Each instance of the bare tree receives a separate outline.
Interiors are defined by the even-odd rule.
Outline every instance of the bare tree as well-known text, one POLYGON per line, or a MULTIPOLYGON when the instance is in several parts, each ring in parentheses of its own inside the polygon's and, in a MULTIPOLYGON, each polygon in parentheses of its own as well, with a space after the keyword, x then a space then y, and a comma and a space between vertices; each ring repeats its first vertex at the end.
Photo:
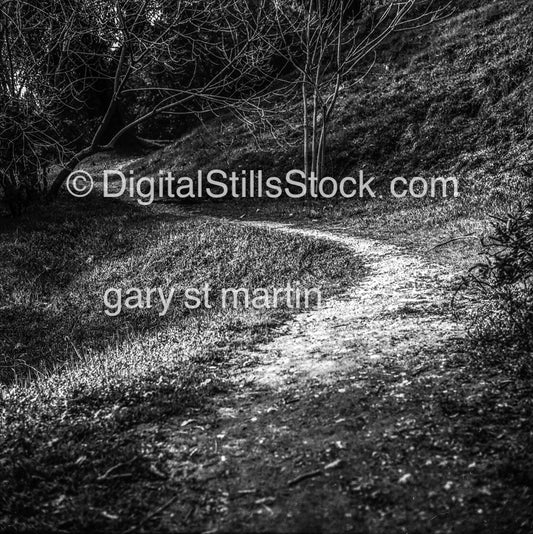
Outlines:
POLYGON ((298 87, 303 133, 303 162, 305 175, 314 174, 319 177, 323 175, 327 142, 328 126, 335 111, 339 93, 359 81, 369 72, 375 61, 375 55, 379 46, 392 32, 407 28, 411 29, 431 23, 445 15, 446 8, 442 7, 435 10, 423 9, 421 13, 414 10, 422 2, 415 0, 389 0, 372 3, 371 9, 373 16, 369 27, 360 21, 357 13, 353 12, 353 2, 346 0, 303 0, 289 9, 278 2, 273 13, 279 32, 280 39, 271 43, 277 54, 282 54, 299 75, 294 85, 298 87), (356 71, 361 70, 362 62, 369 56, 374 57, 362 74, 356 76, 356 71))
MULTIPOLYGON (((45 143, 56 147, 61 168, 48 190, 54 196, 74 168, 86 158, 99 151, 111 150, 130 132, 157 116, 186 114, 233 108, 241 112, 265 91, 264 74, 269 65, 265 35, 269 18, 264 16, 267 3, 263 0, 115 0, 44 0, 37 9, 30 0, 5 0, 0 3, 1 37, 0 46, 1 90, 5 101, 34 102, 36 112, 44 116, 68 105, 73 113, 83 105, 83 92, 93 84, 106 84, 110 89, 104 111, 92 121, 86 121, 79 127, 91 131, 87 142, 75 151, 50 129, 45 143), (110 127, 124 107, 126 119, 115 131, 110 127)), ((5 132, 0 137, 9 142, 5 132)))
POLYGON ((155 116, 163 114, 178 114, 233 107, 241 112, 246 102, 253 103, 245 87, 251 87, 260 77, 268 63, 264 37, 266 33, 263 1, 251 3, 244 0, 162 1, 147 0, 139 1, 118 0, 114 3, 113 16, 107 20, 107 30, 117 37, 111 53, 118 58, 112 75, 113 93, 106 111, 96 128, 91 142, 67 161, 51 187, 52 194, 56 193, 72 169, 85 158, 98 151, 109 150, 129 131, 155 116), (143 99, 148 105, 139 107, 138 113, 132 118, 103 145, 102 139, 116 108, 124 98, 133 96, 137 102, 143 99), (176 86, 175 81, 192 62, 194 69, 204 67, 208 60, 216 68, 202 76, 193 76, 186 85, 176 86), (156 64, 165 68, 167 84, 155 85, 146 80, 146 74, 156 64), (188 58, 183 51, 191 54, 188 58))

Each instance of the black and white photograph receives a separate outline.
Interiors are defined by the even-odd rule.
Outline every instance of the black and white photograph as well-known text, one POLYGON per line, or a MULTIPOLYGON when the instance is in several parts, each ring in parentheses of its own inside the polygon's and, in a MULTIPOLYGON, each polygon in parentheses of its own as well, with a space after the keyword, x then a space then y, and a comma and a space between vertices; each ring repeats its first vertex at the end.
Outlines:
POLYGON ((0 534, 529 534, 533 533, 533 3, 529 0, 0 0, 0 534))

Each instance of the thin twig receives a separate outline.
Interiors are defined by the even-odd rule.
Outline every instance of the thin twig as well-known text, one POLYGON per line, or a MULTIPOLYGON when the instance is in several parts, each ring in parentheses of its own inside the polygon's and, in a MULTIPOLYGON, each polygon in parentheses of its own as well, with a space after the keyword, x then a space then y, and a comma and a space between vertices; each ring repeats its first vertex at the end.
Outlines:
POLYGON ((453 238, 441 243, 439 243, 430 249, 430 250, 434 250, 439 247, 444 246, 453 242, 469 238, 475 238, 479 237, 474 233, 470 233, 472 234, 466 234, 466 235, 453 238))
POLYGON ((112 472, 120 468, 130 464, 137 460, 140 456, 137 456, 132 459, 126 462, 123 462, 116 465, 108 469, 104 474, 97 477, 97 481, 103 481, 107 479, 112 472))
POLYGON ((293 479, 288 482, 288 486, 291 487, 298 484, 299 483, 310 478, 315 478, 313 477, 319 476, 323 474, 321 470, 318 470, 306 473, 305 473, 293 479))

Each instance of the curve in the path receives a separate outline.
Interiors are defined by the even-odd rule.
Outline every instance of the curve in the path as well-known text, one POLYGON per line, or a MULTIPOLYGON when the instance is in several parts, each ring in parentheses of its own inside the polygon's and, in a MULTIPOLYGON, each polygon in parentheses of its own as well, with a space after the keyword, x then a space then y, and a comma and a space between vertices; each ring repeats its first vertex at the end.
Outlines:
POLYGON ((394 355, 403 357, 423 351, 425 346, 432 345, 447 338, 461 336, 461 328, 451 317, 449 311, 450 297, 449 284, 454 275, 438 265, 431 264, 423 259, 409 255, 392 245, 330 231, 297 227, 284 224, 263 221, 242 223, 255 227, 330 241, 346 247, 365 262, 370 271, 361 284, 347 290, 345 294, 326 300, 320 308, 299 314, 291 322, 280 329, 272 342, 257 347, 256 351, 262 354, 259 366, 255 370, 255 381, 272 386, 280 385, 301 375, 331 380, 338 371, 346 371, 354 365, 360 366, 362 360, 394 355))
MULTIPOLYGON (((460 334, 461 328, 452 320, 449 308, 449 281, 452 275, 443 268, 411 255, 392 245, 346 235, 340 230, 311 229, 270 222, 237 222, 270 231, 283 232, 334 242, 349 249, 365 261, 368 271, 361 283, 324 302, 321 307, 297 315, 275 333, 273 340, 236 357, 232 374, 233 388, 212 398, 211 410, 194 412, 190 421, 178 416, 158 426, 158 441, 166 444, 167 470, 178 477, 185 496, 184 502, 178 502, 167 512, 175 523, 173 531, 244 532, 364 532, 352 517, 353 510, 368 506, 343 488, 348 479, 364 484, 370 468, 382 474, 392 469, 399 478, 407 467, 400 460, 380 468, 382 459, 374 456, 373 444, 396 423, 398 412, 380 404, 382 388, 395 398, 403 396, 402 387, 410 372, 424 373, 427 359, 445 355, 446 341, 460 334), (399 376, 382 381, 379 358, 387 362, 398 360, 399 376), (419 372, 412 366, 413 362, 424 361, 419 372), (374 396, 370 403, 366 404, 366 395, 374 396), (370 376, 375 368, 379 377, 370 376), (187 502, 194 502, 192 512, 187 502)), ((402 499, 391 511, 401 514, 406 503, 402 499)), ((368 521, 372 523, 372 511, 366 510, 368 521)))

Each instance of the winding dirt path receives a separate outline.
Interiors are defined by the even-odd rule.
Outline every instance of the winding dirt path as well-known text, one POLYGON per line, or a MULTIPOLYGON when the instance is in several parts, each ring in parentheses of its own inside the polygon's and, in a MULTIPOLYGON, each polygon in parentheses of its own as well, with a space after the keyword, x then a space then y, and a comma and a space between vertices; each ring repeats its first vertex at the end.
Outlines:
MULTIPOLYGON (((170 451, 166 469, 183 484, 184 498, 169 509, 168 528, 173 531, 234 532, 390 532, 386 517, 394 518, 394 525, 426 525, 431 532, 439 532, 439 508, 444 502, 429 507, 419 470, 432 462, 430 450, 416 451, 417 442, 426 438, 426 425, 434 423, 425 403, 432 396, 426 393, 440 374, 449 356, 448 347, 464 335, 460 326, 451 319, 449 283, 454 274, 404 252, 393 246, 344 234, 336 230, 305 229, 273 222, 242 222, 271 231, 293 233, 336 242, 362 258, 370 271, 361 283, 341 295, 323 302, 321 308, 300 314, 276 331, 274 340, 247 353, 235 354, 234 391, 215 397, 210 415, 196 413, 190 421, 176 420, 158 430, 170 451), (408 443, 396 441, 404 431, 409 437, 408 443), (413 472, 420 485, 416 488, 405 486, 413 481, 413 472), (420 387, 424 392, 424 402, 418 398, 420 387), (417 474, 412 461, 418 461, 417 474)), ((447 477, 447 470, 437 475, 431 466, 423 477, 447 477)))

